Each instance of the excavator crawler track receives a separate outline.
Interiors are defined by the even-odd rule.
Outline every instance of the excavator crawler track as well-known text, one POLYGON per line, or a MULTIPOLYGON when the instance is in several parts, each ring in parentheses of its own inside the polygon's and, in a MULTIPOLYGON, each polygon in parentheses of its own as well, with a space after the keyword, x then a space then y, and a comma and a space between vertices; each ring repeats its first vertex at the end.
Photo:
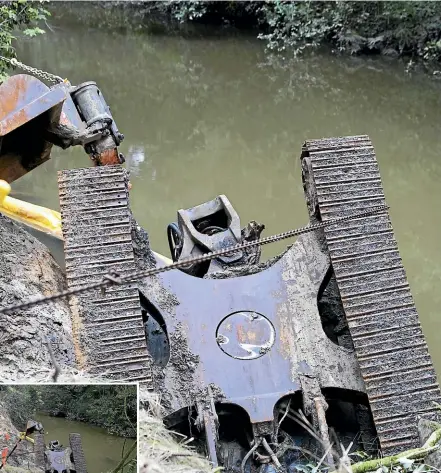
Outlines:
POLYGON ((82 445, 81 435, 77 433, 69 433, 69 441, 72 452, 73 461, 75 469, 75 473, 87 473, 87 467, 82 445))
MULTIPOLYGON (((435 403, 441 403, 440 390, 399 253, 389 216, 384 214, 360 218, 324 228, 332 263, 365 385, 383 453, 390 454, 406 449, 420 446, 417 425, 419 415, 435 419, 440 412, 435 403)), ((342 138, 311 140, 304 144, 302 156, 311 174, 313 191, 322 221, 386 204, 377 160, 370 140, 366 135, 342 138)))
POLYGON ((44 434, 40 433, 35 433, 34 436, 34 445, 35 463, 38 469, 45 471, 46 462, 45 459, 45 443, 44 434))
MULTIPOLYGON (((136 270, 131 233, 132 223, 129 205, 126 171, 119 165, 60 171, 58 175, 59 191, 65 251, 67 281, 69 287, 98 282, 110 272, 117 272, 121 277, 136 270)), ((75 297, 79 320, 74 321, 74 328, 78 362, 81 368, 93 374, 118 380, 147 382, 151 380, 150 356, 147 350, 139 294, 136 284, 125 284, 107 289, 104 294, 98 290, 75 297)))

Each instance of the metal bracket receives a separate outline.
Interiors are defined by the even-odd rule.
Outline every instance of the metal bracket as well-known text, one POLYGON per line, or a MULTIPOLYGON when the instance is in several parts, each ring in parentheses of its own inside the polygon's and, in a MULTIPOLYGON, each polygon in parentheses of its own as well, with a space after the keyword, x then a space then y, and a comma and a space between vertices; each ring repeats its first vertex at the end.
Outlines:
MULTIPOLYGON (((174 261, 185 258, 193 257, 242 242, 239 216, 225 195, 221 195, 212 200, 188 209, 178 211, 178 223, 169 225, 168 231, 170 248, 174 261)), ((212 261, 208 272, 221 269, 223 264, 227 265, 242 260, 243 252, 239 251, 232 254, 224 256, 212 261)), ((197 274, 199 267, 192 266, 183 270, 190 274, 197 274)))

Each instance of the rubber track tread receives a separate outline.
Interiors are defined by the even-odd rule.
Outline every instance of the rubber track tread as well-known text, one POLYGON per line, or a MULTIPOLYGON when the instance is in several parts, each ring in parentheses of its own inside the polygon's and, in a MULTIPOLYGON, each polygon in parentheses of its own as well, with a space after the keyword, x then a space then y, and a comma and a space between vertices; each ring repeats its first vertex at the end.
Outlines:
MULTIPOLYGON (((114 271, 121 276, 137 270, 134 257, 131 230, 131 217, 127 184, 127 175, 125 169, 120 166, 102 166, 91 168, 67 170, 58 172, 58 178, 66 263, 67 282, 69 287, 98 282, 110 272, 114 271), (108 200, 118 208, 114 210, 108 210, 108 200)), ((151 380, 151 366, 145 340, 145 335, 138 289, 134 283, 108 288, 104 294, 97 290, 73 298, 80 318, 81 330, 76 332, 75 340, 78 364, 80 368, 94 374, 122 381, 129 381, 133 378, 147 382, 151 380)))
POLYGON ((35 461, 37 468, 43 470, 41 471, 45 471, 46 467, 45 456, 45 445, 44 434, 39 433, 35 433, 34 436, 34 447, 35 461))
MULTIPOLYGON (((434 419, 440 416, 434 403, 441 403, 440 390, 399 253, 389 216, 382 215, 352 220, 340 225, 332 225, 324 229, 330 255, 361 371, 366 387, 383 454, 390 455, 408 448, 420 447, 417 427, 419 414, 434 419)), ((379 170, 372 144, 367 136, 356 136, 307 141, 304 145, 302 157, 309 169, 322 221, 386 204, 379 170)))
POLYGON ((69 439, 70 447, 72 451, 74 467, 75 467, 75 473, 87 473, 87 467, 85 458, 80 434, 76 433, 69 433, 69 439))

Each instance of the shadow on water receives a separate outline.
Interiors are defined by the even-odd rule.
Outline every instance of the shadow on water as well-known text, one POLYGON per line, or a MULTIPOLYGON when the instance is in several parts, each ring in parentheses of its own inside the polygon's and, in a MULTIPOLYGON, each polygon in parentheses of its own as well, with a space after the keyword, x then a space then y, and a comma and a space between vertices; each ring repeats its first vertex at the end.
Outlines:
POLYGON ((58 440, 63 446, 69 446, 69 433, 78 433, 81 435, 84 453, 87 463, 88 471, 95 473, 105 473, 114 469, 118 464, 121 459, 121 453, 126 440, 125 449, 127 450, 133 443, 135 439, 127 439, 109 434, 103 429, 86 423, 68 420, 58 417, 53 417, 43 414, 39 414, 35 417, 43 424, 45 431, 45 443, 47 444, 52 440, 58 440))
MULTIPOLYGON (((165 229, 168 223, 175 220, 177 209, 195 205, 222 193, 227 195, 240 214, 243 224, 252 219, 265 222, 267 235, 304 225, 307 217, 302 187, 299 160, 301 145, 305 139, 327 136, 369 134, 374 143, 400 249, 436 366, 441 371, 441 334, 436 330, 441 296, 438 287, 441 277, 441 254, 439 250, 441 223, 436 217, 436 206, 441 200, 441 141, 438 136, 441 119, 441 85, 423 75, 405 75, 403 64, 379 59, 340 58, 329 54, 318 54, 296 61, 268 61, 264 52, 264 44, 249 37, 223 35, 185 39, 175 36, 151 36, 131 30, 93 29, 80 24, 64 23, 55 14, 50 22, 54 31, 19 46, 18 55, 22 61, 68 78, 74 84, 94 79, 103 90, 119 128, 125 135, 122 151, 126 157, 132 180, 131 205, 138 220, 149 232, 154 249, 168 255, 165 229)), ((56 173, 59 169, 88 166, 88 158, 81 149, 57 150, 50 161, 15 183, 14 189, 34 195, 38 204, 58 209, 56 173)), ((266 257, 280 252, 285 246, 281 243, 265 250, 266 257)))

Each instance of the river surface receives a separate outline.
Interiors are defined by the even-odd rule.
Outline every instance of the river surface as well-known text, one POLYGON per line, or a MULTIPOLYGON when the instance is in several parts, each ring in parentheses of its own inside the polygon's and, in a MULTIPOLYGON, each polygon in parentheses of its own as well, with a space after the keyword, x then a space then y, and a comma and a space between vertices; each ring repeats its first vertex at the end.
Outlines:
MULTIPOLYGON (((254 218, 266 225, 265 236, 307 224, 307 216, 301 181, 300 152, 304 139, 345 135, 369 134, 376 149, 387 200, 405 268, 437 370, 441 373, 440 289, 441 273, 441 224, 439 208, 441 200, 441 84, 422 74, 405 74, 403 63, 393 60, 337 57, 331 54, 317 55, 289 63, 267 61, 263 43, 248 36, 222 34, 188 39, 165 35, 153 36, 129 29, 124 32, 106 29, 91 29, 83 24, 61 21, 55 13, 50 22, 52 32, 21 45, 17 54, 22 61, 68 78, 74 85, 91 79, 98 83, 125 138, 121 151, 125 154, 132 181, 131 206, 140 224, 149 232, 153 248, 167 255, 166 225, 176 219, 176 212, 225 193, 239 213, 242 224, 254 218)), ((13 184, 16 195, 58 210, 57 170, 90 165, 82 149, 54 150, 52 160, 13 184)), ((286 246, 282 242, 264 250, 264 258, 276 254, 286 246)), ((50 244, 54 254, 61 259, 61 243, 50 244)))
POLYGON ((69 446, 69 433, 78 433, 81 435, 84 453, 89 473, 106 473, 113 470, 118 464, 122 457, 121 454, 125 443, 126 452, 135 439, 125 439, 121 437, 110 435, 104 429, 86 423, 68 420, 58 417, 53 417, 39 413, 36 419, 43 424, 45 431, 45 441, 46 445, 52 440, 58 440, 63 446, 69 446))

